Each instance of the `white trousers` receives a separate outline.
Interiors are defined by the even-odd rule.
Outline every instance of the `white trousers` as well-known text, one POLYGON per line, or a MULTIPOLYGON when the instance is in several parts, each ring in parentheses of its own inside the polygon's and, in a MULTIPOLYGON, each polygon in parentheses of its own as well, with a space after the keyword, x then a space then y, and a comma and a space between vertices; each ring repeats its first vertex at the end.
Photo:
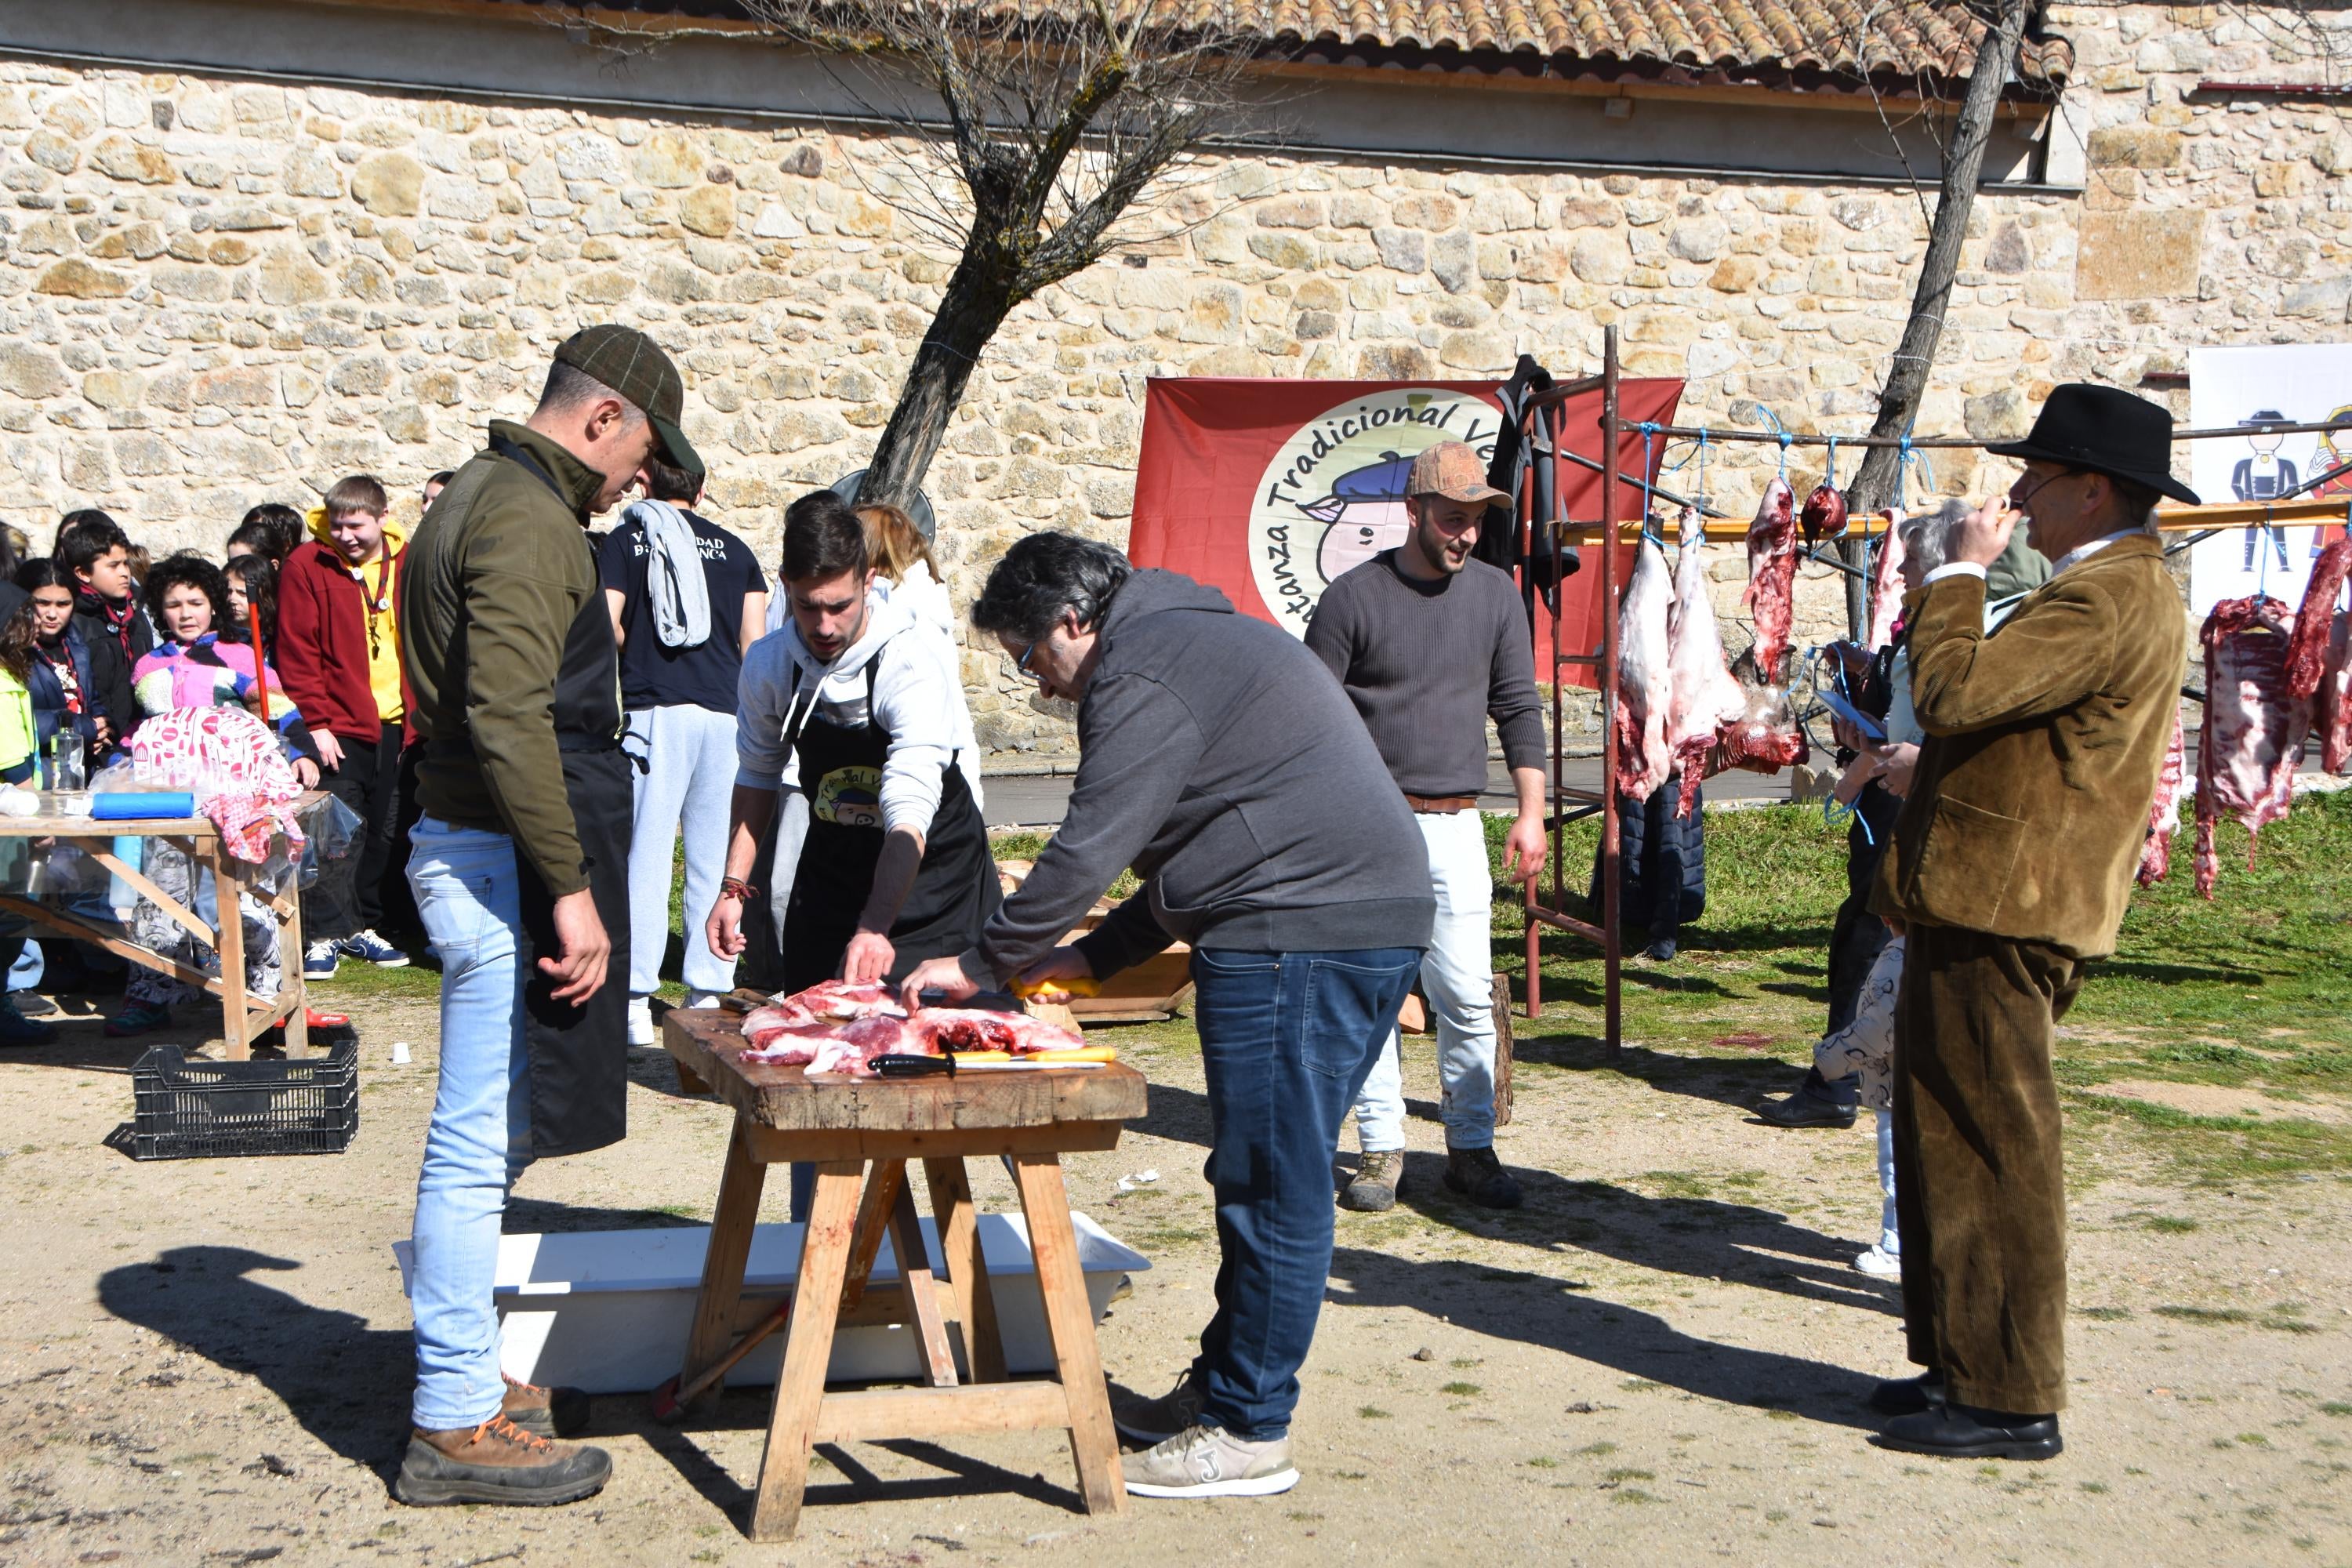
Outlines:
MULTIPOLYGON (((1434 1024, 1442 1091, 1441 1115, 1449 1149, 1489 1148, 1493 1142, 1496 1041, 1492 1010, 1491 902, 1493 883, 1482 815, 1475 810, 1446 815, 1415 814, 1423 837, 1437 907, 1432 939, 1421 969, 1421 985, 1434 1024)), ((1404 1106, 1397 1035, 1392 1028, 1358 1098, 1355 1111, 1361 1147, 1367 1152, 1402 1149, 1404 1106)))
POLYGON ((675 849, 682 829, 684 838, 683 978, 689 991, 724 993, 734 986, 734 963, 713 955, 701 934, 724 871, 731 795, 737 769, 736 717, 693 704, 677 704, 632 710, 628 714, 625 748, 646 764, 633 774, 635 819, 629 864, 630 946, 629 989, 632 996, 648 996, 657 990, 670 931, 670 894, 675 849))

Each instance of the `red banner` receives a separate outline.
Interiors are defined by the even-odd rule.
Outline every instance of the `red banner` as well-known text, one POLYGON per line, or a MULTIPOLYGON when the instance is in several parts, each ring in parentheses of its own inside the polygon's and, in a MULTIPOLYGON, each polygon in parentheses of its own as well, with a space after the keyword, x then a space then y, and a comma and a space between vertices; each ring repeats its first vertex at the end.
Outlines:
MULTIPOLYGON (((1405 539, 1404 479, 1415 454, 1442 440, 1462 440, 1491 460, 1503 419, 1496 382, 1399 383, 1226 378, 1153 378, 1149 383, 1129 553, 1136 564, 1173 569, 1222 589, 1239 609, 1302 636, 1328 581, 1405 539)), ((1561 608, 1560 641, 1570 649, 1587 650, 1599 639, 1599 574, 1588 552, 1588 569, 1569 580, 1561 608)), ((1669 422, 1682 385, 1678 380, 1627 380, 1619 384, 1622 418, 1669 422)), ((1598 521, 1600 474, 1564 464, 1559 516, 1598 521)), ((1570 400, 1564 424, 1570 449, 1598 458, 1598 391, 1570 400)), ((1620 473, 1639 474, 1643 452, 1637 430, 1620 439, 1620 473)), ((1642 516, 1642 496, 1632 484, 1620 484, 1620 520, 1642 516)), ((1538 679, 1549 668, 1549 616, 1538 616, 1538 679)), ((1570 685, 1595 685, 1591 670, 1570 666, 1560 673, 1570 685)), ((1622 552, 1621 586, 1631 563, 1631 550, 1622 552)), ((1652 479, 1662 444, 1652 443, 1652 479)))

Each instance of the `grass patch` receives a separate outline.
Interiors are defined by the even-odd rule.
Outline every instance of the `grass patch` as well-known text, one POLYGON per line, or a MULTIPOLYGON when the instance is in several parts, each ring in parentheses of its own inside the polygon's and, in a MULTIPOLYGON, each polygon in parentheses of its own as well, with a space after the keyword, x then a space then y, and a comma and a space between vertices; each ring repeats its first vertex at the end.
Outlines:
POLYGON ((2252 1322, 2254 1316, 2252 1312, 2237 1308, 2208 1308, 2164 1303, 2152 1309, 2157 1315, 2176 1321, 2208 1325, 2233 1325, 2252 1322))
MULTIPOLYGON (((2352 1092, 2352 926, 2343 921, 2340 868, 2352 860, 2352 793, 2305 797, 2286 818, 2264 830, 2257 866, 2245 870, 2236 826, 2221 827, 2222 888, 2212 902, 2195 898, 2185 847, 2175 856, 2182 873, 2134 897, 2113 956, 2096 965, 2068 1018, 2058 1077, 2075 1091, 2126 1077, 2231 1085, 2258 1080, 2280 1092, 2352 1092)), ((1681 955, 1670 964, 1629 963, 1622 994, 1626 1051, 1612 1064, 1595 1034, 1601 978, 1591 946, 1563 933, 1545 932, 1539 946, 1546 998, 1559 1010, 1517 1025, 1520 1062, 1535 1079, 1547 1070, 1612 1072, 1673 1089, 1697 1082, 1739 1100, 1790 1088, 1823 1024, 1825 943, 1846 882, 1846 843, 1811 809, 1790 806, 1709 815, 1706 915, 1680 931, 1681 955)), ((2352 1171, 2352 1130, 2287 1119, 2200 1118, 2135 1100, 2076 1093, 2071 1134, 2119 1138, 2160 1154, 2189 1180, 2221 1185, 2352 1171)), ((1595 918, 1582 895, 1600 831, 1591 819, 1562 833, 1563 900, 1570 913, 1595 918)), ((1496 969, 1517 979, 1524 971, 1524 917, 1514 889, 1496 901, 1496 969)), ((1738 1183, 1668 1171, 1646 1178, 1663 1196, 1705 1197, 1738 1183)), ((1507 818, 1487 818, 1496 865, 1507 818)))
POLYGON ((1441 1392, 1450 1395, 1467 1398, 1480 1395, 1484 1391, 1479 1384, 1464 1381, 1454 1381, 1442 1385, 1441 1392))
POLYGON ((1358 1414, 1360 1418, 1369 1419, 1384 1419, 1391 1418, 1391 1413, 1377 1406, 1367 1405, 1359 1407, 1358 1414))

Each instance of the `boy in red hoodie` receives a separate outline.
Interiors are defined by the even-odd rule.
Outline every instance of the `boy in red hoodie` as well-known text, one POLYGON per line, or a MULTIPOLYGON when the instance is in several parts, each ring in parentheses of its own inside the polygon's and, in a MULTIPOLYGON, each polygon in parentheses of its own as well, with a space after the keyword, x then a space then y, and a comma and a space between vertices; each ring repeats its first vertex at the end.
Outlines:
POLYGON ((394 837, 404 702, 401 681, 395 594, 404 534, 386 523, 387 497, 378 479, 362 474, 338 481, 311 517, 312 539, 286 558, 279 579, 278 667, 289 695, 309 722, 323 764, 320 784, 362 818, 364 828, 349 891, 317 892, 305 898, 306 979, 331 978, 342 954, 390 969, 407 965, 409 956, 377 934, 387 878, 397 872, 394 837))

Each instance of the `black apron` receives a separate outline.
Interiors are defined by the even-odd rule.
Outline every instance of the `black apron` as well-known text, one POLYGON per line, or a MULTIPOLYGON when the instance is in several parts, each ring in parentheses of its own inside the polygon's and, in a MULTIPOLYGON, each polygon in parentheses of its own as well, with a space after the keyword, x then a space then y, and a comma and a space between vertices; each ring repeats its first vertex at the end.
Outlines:
MULTIPOLYGON (((837 975, 867 898, 885 837, 878 794, 891 737, 870 721, 877 667, 887 647, 867 662, 864 703, 830 716, 819 709, 814 683, 805 694, 796 686, 791 713, 805 696, 810 705, 784 739, 798 761, 798 787, 810 800, 810 822, 797 866, 782 935, 785 989, 796 991, 837 975)), ((971 948, 1003 896, 981 814, 953 753, 942 769, 941 795, 911 889, 888 935, 897 955, 888 979, 895 984, 925 959, 957 955, 971 948)))
MULTIPOLYGON (((517 957, 522 972, 533 1155, 540 1158, 583 1152, 620 1142, 625 1137, 628 1054, 626 1032, 629 920, 627 870, 633 827, 633 792, 629 763, 621 749, 622 719, 616 647, 602 591, 592 593, 567 634, 556 676, 552 712, 566 787, 591 895, 612 945, 604 985, 581 1006, 556 1002, 556 982, 539 969, 538 960, 562 952, 553 923, 553 896, 525 857, 517 856, 523 939, 517 957)), ((527 468, 561 496, 553 479, 519 445, 493 438, 493 449, 527 468)))

